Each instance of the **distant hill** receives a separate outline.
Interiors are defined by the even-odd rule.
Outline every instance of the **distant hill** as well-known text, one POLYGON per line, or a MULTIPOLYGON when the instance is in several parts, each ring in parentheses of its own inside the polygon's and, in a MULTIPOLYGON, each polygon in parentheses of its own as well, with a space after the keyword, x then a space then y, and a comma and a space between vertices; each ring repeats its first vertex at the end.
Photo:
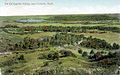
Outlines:
POLYGON ((109 16, 116 17, 119 19, 120 19, 120 14, 109 14, 109 16))
POLYGON ((85 14, 81 15, 60 15, 52 16, 48 19, 51 20, 55 20, 56 21, 58 20, 61 21, 59 20, 64 21, 94 21, 107 20, 118 20, 120 17, 118 14, 85 14))

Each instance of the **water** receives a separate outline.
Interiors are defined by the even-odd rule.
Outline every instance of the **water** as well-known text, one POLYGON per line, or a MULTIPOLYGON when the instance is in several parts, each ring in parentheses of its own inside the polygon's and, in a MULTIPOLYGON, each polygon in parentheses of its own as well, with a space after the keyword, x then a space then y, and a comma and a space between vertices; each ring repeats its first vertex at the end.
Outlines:
POLYGON ((28 19, 26 20, 16 20, 16 22, 25 23, 36 23, 41 22, 45 22, 47 20, 40 19, 40 20, 28 19))

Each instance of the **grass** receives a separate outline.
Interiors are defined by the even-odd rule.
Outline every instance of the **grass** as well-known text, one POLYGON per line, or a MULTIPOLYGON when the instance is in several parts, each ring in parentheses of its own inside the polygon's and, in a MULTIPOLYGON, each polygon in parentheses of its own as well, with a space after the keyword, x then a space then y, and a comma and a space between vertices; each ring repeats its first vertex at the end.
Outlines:
POLYGON ((24 24, 20 23, 19 25, 19 22, 17 26, 23 27, 28 26, 96 26, 97 25, 104 26, 106 24, 86 24, 88 25, 80 24, 68 24, 56 23, 33 23, 29 24, 31 23, 26 23, 24 24))
POLYGON ((17 34, 14 34, 17 36, 23 38, 28 36, 32 38, 36 38, 34 39, 40 38, 52 36, 56 34, 55 32, 39 32, 41 33, 28 34, 21 35, 17 34))
MULTIPOLYGON (((19 75, 20 74, 23 72, 27 73, 28 72, 33 72, 33 71, 38 69, 39 67, 39 69, 42 68, 44 62, 49 61, 45 59, 38 59, 38 56, 42 53, 50 52, 45 50, 43 51, 44 50, 40 51, 42 50, 37 50, 33 52, 30 52, 29 50, 27 51, 20 52, 22 51, 16 51, 20 54, 16 54, 19 55, 23 54, 25 58, 26 63, 25 61, 25 63, 14 64, 8 67, 11 67, 13 69, 14 73, 19 75), (27 52, 29 53, 26 53, 27 52)), ((71 67, 69 66, 83 68, 91 66, 88 64, 91 64, 87 61, 85 61, 87 60, 79 55, 80 58, 79 59, 74 57, 69 57, 61 58, 60 57, 59 62, 62 62, 62 66, 67 67, 71 67)), ((15 56, 16 56, 15 52, 14 54, 5 56, 0 56, 0 60, 2 60, 2 62, 3 62, 15 56)), ((55 65, 56 63, 56 61, 54 61, 49 63, 52 65, 55 65)), ((55 51, 57 50, 51 47, 50 50, 51 52, 51 50, 55 50, 55 51)))
POLYGON ((104 39, 105 40, 110 43, 116 43, 120 44, 120 34, 119 33, 107 32, 105 33, 100 34, 96 33, 74 33, 79 35, 82 34, 83 34, 88 37, 91 36, 94 38, 104 39))
MULTIPOLYGON (((7 60, 11 59, 17 55, 21 55, 23 54, 25 58, 25 62, 20 63, 16 64, 12 64, 11 66, 8 66, 8 68, 12 68, 14 72, 15 75, 23 75, 23 73, 28 73, 26 74, 30 75, 29 72, 35 72, 35 70, 41 69, 44 64, 44 62, 49 62, 49 65, 46 67, 53 68, 60 65, 61 66, 64 68, 68 68, 72 67, 86 69, 87 71, 90 66, 91 68, 91 64, 94 64, 94 62, 89 62, 87 58, 81 56, 81 54, 79 54, 77 50, 77 46, 72 46, 74 47, 67 47, 63 49, 68 50, 69 50, 77 56, 78 57, 67 57, 61 58, 57 61, 50 61, 46 59, 38 59, 39 55, 42 53, 46 54, 47 53, 50 51, 57 51, 61 50, 56 47, 51 47, 48 49, 44 48, 42 49, 40 48, 35 50, 31 50, 17 51, 13 52, 13 54, 9 55, 0 55, 0 63, 3 62, 7 61, 7 60), (62 62, 62 64, 58 64, 58 62, 62 62), (15 53, 17 52, 18 54, 15 53)), ((9 16, 11 17, 0 17, 0 27, 3 26, 8 25, 6 24, 16 25, 21 27, 26 26, 101 26, 116 27, 120 27, 120 25, 118 24, 109 24, 111 25, 105 24, 86 24, 88 25, 80 24, 63 24, 62 22, 56 23, 24 23, 18 23, 14 22, 15 20, 20 19, 46 19, 50 17, 51 16, 23 16, 17 17, 19 16, 13 16, 15 17, 9 16), (3 24, 3 21, 9 21, 7 22, 3 24)), ((22 35, 16 34, 10 34, 6 33, 0 29, 0 37, 4 37, 5 39, 9 39, 15 42, 17 42, 23 40, 23 38, 28 36, 35 39, 40 38, 52 36, 56 34, 56 32, 43 32, 31 34, 26 34, 22 35)), ((112 43, 116 43, 120 44, 120 34, 118 33, 109 32, 105 33, 101 33, 103 34, 95 33, 73 33, 78 35, 83 34, 88 37, 89 36, 95 37, 96 38, 103 39, 112 44, 112 43)), ((83 47, 79 47, 84 51, 85 51, 89 53, 92 49, 87 48, 83 47)), ((94 49, 95 52, 100 51, 104 51, 102 50, 98 50, 94 49)), ((13 28, 11 31, 12 32, 14 32, 13 28)), ((5 42, 3 43, 7 43, 9 42, 5 42)))
POLYGON ((13 34, 9 34, 3 31, 2 30, 1 28, 0 31, 0 37, 2 37, 6 39, 9 39, 15 42, 17 42, 21 40, 23 39, 21 38, 20 37, 13 34))
MULTIPOLYGON (((74 58, 74 57, 67 57, 67 58, 63 58, 61 59, 61 62, 63 62, 63 64, 62 65, 66 67, 79 67, 79 68, 88 68, 90 66, 90 62, 86 61, 85 58, 82 57, 83 59, 74 58)), ((81 56, 80 56, 81 57, 81 56)))
MULTIPOLYGON (((37 67, 39 67, 43 65, 43 61, 46 61, 44 60, 40 60, 37 58, 40 52, 38 51, 30 53, 21 53, 17 52, 19 53, 18 56, 19 55, 23 54, 25 58, 26 63, 24 63, 14 64, 8 67, 12 67, 15 72, 16 73, 21 72, 19 71, 29 69, 31 71, 37 67), (23 67, 23 65, 24 65, 24 66, 23 67)), ((2 62, 3 62, 9 59, 9 58, 13 58, 11 57, 16 56, 16 54, 11 54, 13 55, 7 55, 6 57, 2 56, 1 55, 0 60, 2 60, 2 62)))

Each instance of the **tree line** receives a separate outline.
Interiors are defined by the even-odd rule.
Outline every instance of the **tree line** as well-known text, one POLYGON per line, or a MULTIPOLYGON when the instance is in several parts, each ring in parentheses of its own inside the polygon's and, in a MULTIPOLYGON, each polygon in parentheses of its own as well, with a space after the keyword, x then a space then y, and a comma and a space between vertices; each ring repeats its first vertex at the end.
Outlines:
POLYGON ((73 27, 69 26, 65 26, 67 27, 61 26, 41 26, 37 27, 31 26, 26 26, 28 27, 24 27, 18 28, 18 26, 15 33, 11 32, 8 32, 10 31, 6 29, 6 27, 3 28, 3 32, 4 31, 8 33, 17 34, 27 34, 32 33, 30 34, 41 32, 41 31, 46 32, 76 32, 85 33, 89 31, 90 30, 95 30, 108 31, 120 33, 120 28, 116 27, 111 27, 97 26, 76 26, 78 27, 72 26, 73 27), (23 32, 20 32, 21 31, 23 32))
POLYGON ((58 21, 94 21, 107 20, 120 20, 116 17, 107 15, 103 14, 104 15, 62 15, 52 16, 47 20, 58 21))
POLYGON ((16 50, 31 49, 40 48, 52 46, 60 46, 71 45, 75 45, 73 46, 77 45, 89 48, 100 49, 105 49, 109 50, 118 49, 120 48, 119 44, 113 43, 115 44, 111 44, 107 42, 104 40, 99 39, 95 38, 92 38, 92 36, 88 37, 86 37, 83 35, 77 35, 69 33, 55 33, 57 34, 51 37, 47 37, 35 39, 29 37, 25 37, 24 40, 18 43, 12 44, 14 45, 9 45, 9 50, 16 50))

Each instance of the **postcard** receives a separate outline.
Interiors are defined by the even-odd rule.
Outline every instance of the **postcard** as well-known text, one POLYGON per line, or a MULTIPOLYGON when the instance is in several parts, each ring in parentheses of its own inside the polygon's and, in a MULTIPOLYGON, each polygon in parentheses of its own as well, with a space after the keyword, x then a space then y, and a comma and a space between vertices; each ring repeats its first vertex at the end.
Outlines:
POLYGON ((0 75, 120 75, 120 0, 0 0, 0 75))

